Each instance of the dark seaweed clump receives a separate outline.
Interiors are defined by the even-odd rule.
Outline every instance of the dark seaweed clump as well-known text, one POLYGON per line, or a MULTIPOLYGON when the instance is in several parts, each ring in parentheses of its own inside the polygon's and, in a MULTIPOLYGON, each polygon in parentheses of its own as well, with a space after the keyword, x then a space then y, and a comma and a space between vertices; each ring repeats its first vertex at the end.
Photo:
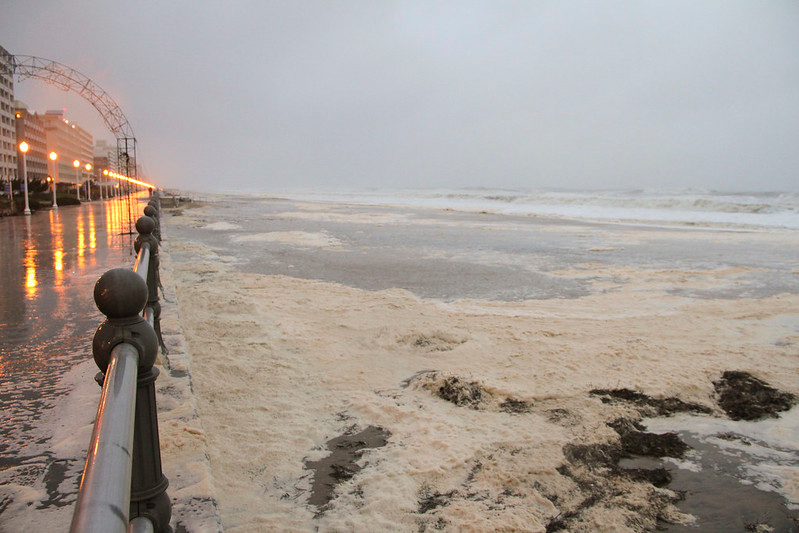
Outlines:
POLYGON ((694 403, 686 402, 674 397, 660 398, 654 398, 640 392, 624 388, 622 389, 595 389, 590 391, 591 395, 601 396, 601 401, 608 404, 622 402, 629 403, 641 408, 643 416, 669 416, 676 413, 685 412, 691 412, 705 414, 710 414, 712 411, 709 407, 694 403))
POLYGON ((725 371, 720 380, 713 382, 719 405, 732 420, 743 420, 752 421, 770 417, 774 418, 779 417, 777 413, 788 410, 795 404, 797 400, 795 395, 777 390, 761 380, 746 372, 738 371, 725 371))
POLYGON ((689 448, 679 437, 676 433, 670 432, 659 434, 651 433, 643 431, 643 427, 637 422, 622 418, 608 424, 620 435, 620 444, 623 454, 627 456, 666 457, 681 458, 689 448))
MULTIPOLYGON (((576 505, 560 514, 547 525, 546 532, 570 530, 579 523, 584 511, 621 495, 613 480, 624 479, 639 483, 647 483, 660 488, 667 486, 672 480, 671 474, 664 468, 623 468, 618 464, 622 458, 639 456, 654 457, 682 457, 689 448, 675 433, 658 434, 646 432, 639 422, 626 418, 621 418, 608 423, 619 435, 619 441, 594 444, 568 444, 562 449, 567 462, 557 468, 559 473, 572 479, 580 489, 583 499, 576 505)), ((661 511, 678 499, 665 493, 653 493, 649 508, 639 510, 640 514, 653 524, 662 519, 661 511)))

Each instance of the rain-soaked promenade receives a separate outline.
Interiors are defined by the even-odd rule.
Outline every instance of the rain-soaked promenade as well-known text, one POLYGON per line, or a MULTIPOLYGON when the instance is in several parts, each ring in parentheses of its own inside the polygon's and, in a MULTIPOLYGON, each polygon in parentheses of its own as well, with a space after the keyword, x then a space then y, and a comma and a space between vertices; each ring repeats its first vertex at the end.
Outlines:
POLYGON ((82 466, 80 458, 65 459, 55 454, 53 411, 70 410, 64 403, 70 387, 60 380, 72 368, 91 357, 90 345, 93 333, 103 318, 94 305, 92 289, 99 276, 109 268, 133 265, 132 237, 129 233, 129 213, 141 212, 140 206, 129 207, 124 200, 109 200, 36 212, 32 216, 0 217, 0 525, 10 516, 2 516, 20 504, 19 499, 28 499, 35 509, 58 508, 74 503, 72 484, 77 484, 82 466))

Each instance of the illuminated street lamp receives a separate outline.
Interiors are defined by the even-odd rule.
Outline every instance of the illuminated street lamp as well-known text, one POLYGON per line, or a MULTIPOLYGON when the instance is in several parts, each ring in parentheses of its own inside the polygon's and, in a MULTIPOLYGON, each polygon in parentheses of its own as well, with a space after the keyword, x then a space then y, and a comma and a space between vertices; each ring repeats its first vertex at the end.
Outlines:
POLYGON ((87 195, 88 201, 91 201, 91 175, 90 173, 92 169, 92 165, 88 163, 86 163, 85 168, 87 172, 88 176, 86 184, 87 188, 87 195))
POLYGON ((31 211, 29 205, 29 189, 27 173, 26 158, 26 154, 29 149, 28 142, 22 141, 19 145, 19 149, 22 154, 22 171, 24 180, 25 188, 25 203, 24 215, 31 215, 31 211))
MULTIPOLYGON (((104 169, 103 172, 103 181, 101 187, 101 198, 102 196, 103 190, 103 186, 107 187, 108 183, 108 179, 109 173, 108 169, 104 169)), ((110 189, 105 191, 106 197, 108 199, 110 199, 111 193, 110 189)))
POLYGON ((58 209, 56 196, 57 180, 56 182, 57 165, 56 161, 58 156, 56 152, 52 151, 49 155, 50 160, 52 161, 52 165, 53 171, 52 170, 53 204, 53 209, 58 209))
POLYGON ((76 160, 73 161, 73 165, 76 169, 76 192, 77 198, 80 202, 80 189, 81 185, 80 174, 80 161, 76 159, 76 160))

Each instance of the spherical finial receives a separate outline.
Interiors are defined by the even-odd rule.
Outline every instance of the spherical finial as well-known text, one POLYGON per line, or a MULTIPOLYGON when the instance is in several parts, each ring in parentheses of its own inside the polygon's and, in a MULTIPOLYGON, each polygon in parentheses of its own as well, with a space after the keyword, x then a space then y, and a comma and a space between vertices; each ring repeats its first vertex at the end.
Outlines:
POLYGON ((157 214, 157 210, 153 205, 149 205, 144 208, 144 211, 143 211, 145 215, 151 218, 155 217, 157 214))
POLYGON ((136 222, 135 226, 138 233, 143 234, 150 234, 154 231, 155 227, 155 221, 148 216, 141 216, 136 222))
POLYGON ((131 270, 122 268, 116 268, 108 271, 99 278, 95 285, 94 292, 94 300, 99 310, 109 318, 125 318, 137 315, 141 312, 147 302, 148 294, 146 283, 138 274, 131 270))

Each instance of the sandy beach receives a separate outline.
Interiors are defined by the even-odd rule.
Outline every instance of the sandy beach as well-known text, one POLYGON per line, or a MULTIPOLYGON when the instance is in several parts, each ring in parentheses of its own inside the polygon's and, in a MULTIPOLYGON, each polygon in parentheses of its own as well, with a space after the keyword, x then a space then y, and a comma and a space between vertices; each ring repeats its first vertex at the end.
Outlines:
POLYGON ((715 441, 738 450, 754 443, 763 451, 759 460, 746 459, 752 475, 728 481, 764 496, 783 516, 760 516, 743 509, 728 531, 752 527, 794 527, 799 505, 799 429, 795 410, 787 411, 799 393, 799 313, 799 236, 795 231, 668 227, 583 222, 559 218, 465 213, 431 209, 353 205, 222 196, 165 210, 163 248, 173 280, 201 427, 192 433, 163 431, 164 448, 200 445, 210 457, 211 475, 224 531, 648 531, 658 527, 699 529, 707 518, 690 512, 692 493, 673 488, 680 471, 701 471, 703 447, 715 441), (784 404, 749 427, 736 426, 719 403, 726 379, 743 372, 784 404), (696 436, 696 445, 684 450, 648 446, 667 433, 696 436), (623 468, 624 462, 646 455, 660 463, 650 470, 623 468), (706 436, 697 428, 710 422, 718 424, 706 436))

